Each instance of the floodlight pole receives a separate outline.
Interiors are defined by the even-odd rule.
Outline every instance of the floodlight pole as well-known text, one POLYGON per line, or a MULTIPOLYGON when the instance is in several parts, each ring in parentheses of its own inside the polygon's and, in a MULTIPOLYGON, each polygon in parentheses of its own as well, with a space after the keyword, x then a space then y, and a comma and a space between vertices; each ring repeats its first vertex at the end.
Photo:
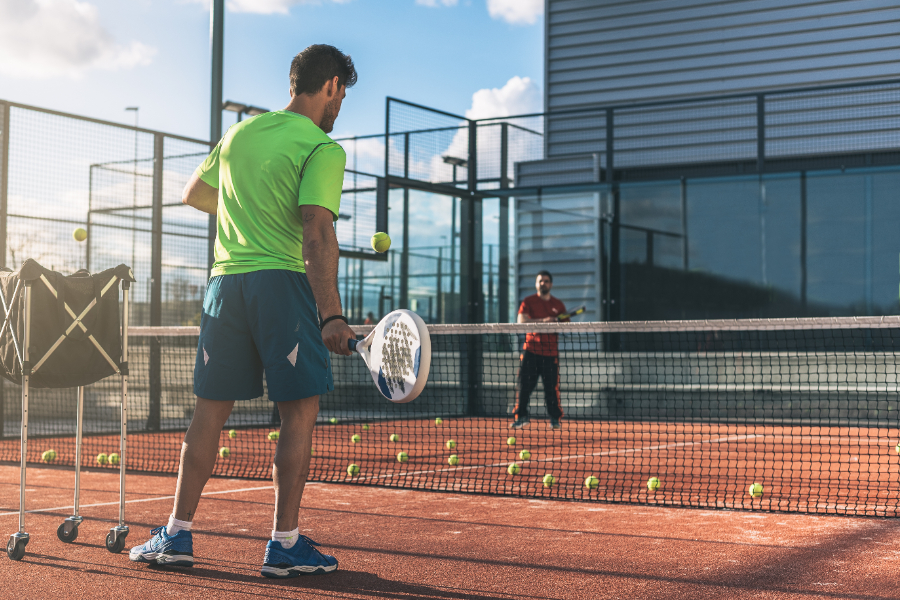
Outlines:
MULTIPOLYGON (((224 19, 224 0, 210 0, 210 42, 211 66, 210 141, 211 147, 218 143, 222 135, 223 76, 224 19)), ((214 252, 217 229, 217 215, 210 215, 208 222, 208 262, 210 270, 215 262, 214 252)))

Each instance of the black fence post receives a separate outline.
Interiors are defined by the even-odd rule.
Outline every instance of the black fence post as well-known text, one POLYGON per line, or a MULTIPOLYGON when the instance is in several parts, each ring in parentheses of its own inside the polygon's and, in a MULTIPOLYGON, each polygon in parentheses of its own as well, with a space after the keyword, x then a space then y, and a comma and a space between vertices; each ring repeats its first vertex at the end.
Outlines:
MULTIPOLYGON (((154 151, 151 226, 151 269, 150 304, 150 326, 162 326, 162 211, 164 152, 164 135, 157 133, 154 137, 154 151)), ((161 426, 161 341, 159 337, 150 337, 149 373, 149 409, 147 427, 148 431, 159 431, 161 426)))
MULTIPOLYGON (((468 176, 467 180, 468 195, 461 200, 461 292, 465 323, 484 323, 482 237, 482 200, 476 195, 477 187, 477 122, 468 121, 468 160, 467 164, 468 176)), ((466 379, 468 402, 467 416, 479 416, 481 412, 482 374, 482 338, 478 335, 467 336, 465 354, 467 366, 466 379)))
MULTIPOLYGON (((509 245, 509 196, 500 196, 499 201, 499 233, 498 282, 498 323, 509 323, 509 293, 510 289, 509 272, 510 268, 509 245)), ((505 121, 501 126, 500 189, 508 189, 510 184, 508 174, 508 125, 505 121)))
MULTIPOLYGON (((402 225, 403 244, 401 249, 399 304, 401 309, 409 309, 409 251, 410 247, 409 234, 409 187, 403 187, 403 202, 402 225)), ((409 179, 409 151, 410 135, 408 132, 404 134, 404 154, 403 177, 409 179)))
MULTIPOLYGON (((10 133, 10 107, 8 103, 0 103, 0 267, 7 267, 7 228, 8 194, 10 133)), ((4 437, 5 431, 5 389, 4 380, 0 379, 0 438, 4 437)))

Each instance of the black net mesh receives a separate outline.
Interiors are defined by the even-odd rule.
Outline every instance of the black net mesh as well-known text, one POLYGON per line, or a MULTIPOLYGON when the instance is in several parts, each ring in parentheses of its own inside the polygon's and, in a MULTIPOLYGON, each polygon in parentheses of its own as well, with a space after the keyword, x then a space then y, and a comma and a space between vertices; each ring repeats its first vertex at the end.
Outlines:
MULTIPOLYGON (((431 376, 423 394, 411 404, 393 404, 380 397, 360 357, 332 357, 336 389, 323 397, 315 433, 311 480, 545 498, 865 515, 896 515, 900 510, 900 492, 886 483, 897 477, 898 352, 900 317, 608 324, 431 326, 433 353, 431 376), (522 357, 526 336, 537 330, 542 337, 534 349, 558 348, 557 357, 522 357), (510 430, 517 404, 522 421, 523 387, 532 388, 528 426, 510 430), (560 429, 550 427, 558 398, 560 429), (754 482, 763 486, 758 498, 748 492, 754 482), (652 491, 647 484, 655 476, 660 484, 652 491)), ((198 331, 140 328, 131 334, 128 469, 176 473, 182 435, 193 414, 192 376, 198 331), (161 366, 156 384, 150 366, 153 340, 159 343, 161 366)), ((239 403, 220 436, 231 456, 217 459, 216 475, 268 479, 279 425, 271 403, 264 397, 239 403)), ((75 390, 32 390, 31 406, 29 460, 38 462, 44 449, 57 450, 56 464, 73 464, 75 390)), ((117 448, 119 381, 114 377, 86 388, 84 464, 117 448)), ((0 442, 0 460, 18 460, 19 387, 4 384, 5 441, 0 442)))

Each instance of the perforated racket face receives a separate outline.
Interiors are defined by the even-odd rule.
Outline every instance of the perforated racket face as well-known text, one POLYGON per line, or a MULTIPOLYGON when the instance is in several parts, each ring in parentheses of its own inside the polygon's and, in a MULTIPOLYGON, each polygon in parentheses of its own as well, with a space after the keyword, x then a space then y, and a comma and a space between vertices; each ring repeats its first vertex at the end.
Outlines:
POLYGON ((367 346, 369 357, 368 361, 370 372, 379 390, 385 398, 398 403, 409 402, 420 393, 427 379, 430 362, 430 340, 425 324, 418 315, 406 310, 397 310, 386 316, 376 327, 367 346))

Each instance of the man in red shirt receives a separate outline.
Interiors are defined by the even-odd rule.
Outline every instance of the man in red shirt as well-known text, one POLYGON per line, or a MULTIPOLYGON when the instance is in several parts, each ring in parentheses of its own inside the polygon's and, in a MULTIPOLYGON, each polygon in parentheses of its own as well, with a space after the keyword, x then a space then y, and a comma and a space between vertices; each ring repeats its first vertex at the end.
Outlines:
MULTIPOLYGON (((561 429, 560 421, 563 415, 561 407, 559 383, 558 338, 557 334, 547 333, 527 333, 521 356, 518 377, 517 399, 513 422, 509 428, 517 429, 525 427, 530 423, 529 408, 530 397, 536 386, 539 377, 542 379, 545 393, 545 402, 550 421, 550 427, 554 430, 561 429)), ((558 316, 566 313, 564 303, 549 294, 553 284, 552 275, 547 271, 540 271, 537 276, 535 285, 537 293, 524 299, 519 308, 517 322, 523 323, 568 321, 568 317, 560 320, 558 316)))

